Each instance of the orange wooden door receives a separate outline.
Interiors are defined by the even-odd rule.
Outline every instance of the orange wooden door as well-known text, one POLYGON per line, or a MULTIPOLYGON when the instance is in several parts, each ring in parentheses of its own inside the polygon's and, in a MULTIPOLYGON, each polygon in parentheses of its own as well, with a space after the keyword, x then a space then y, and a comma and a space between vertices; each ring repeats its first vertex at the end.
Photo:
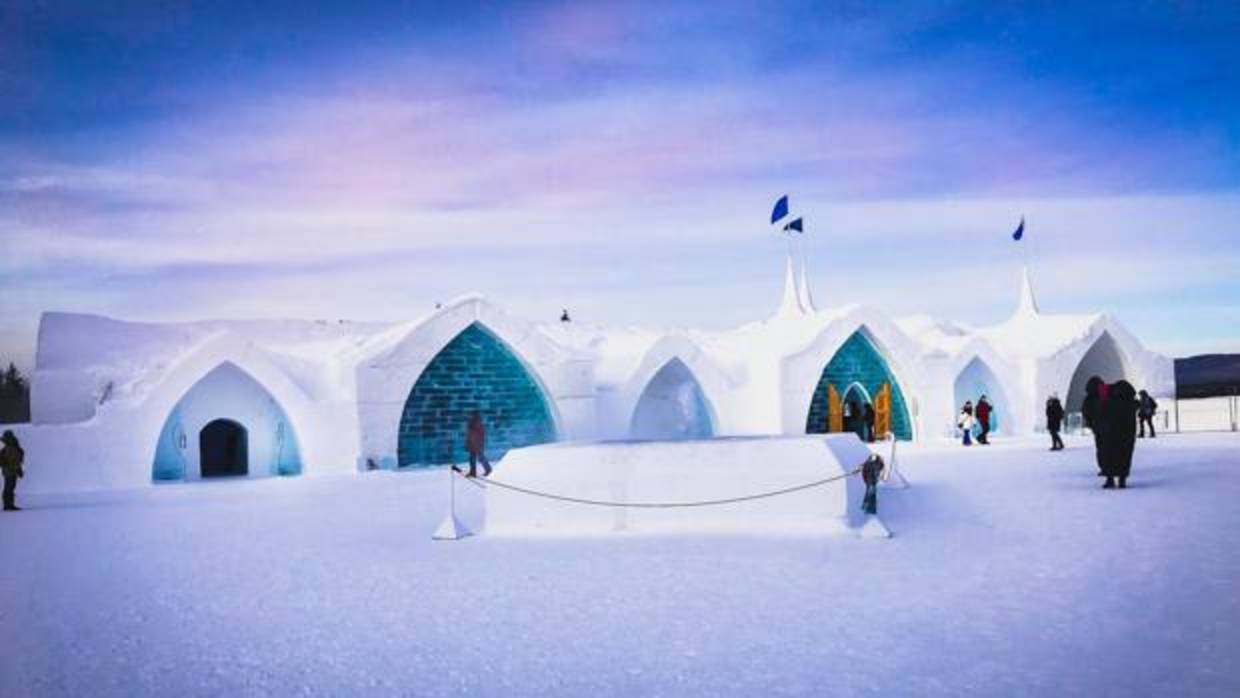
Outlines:
POLYGON ((842 403, 840 395, 834 385, 828 384, 828 418, 827 431, 833 433, 843 431, 843 424, 842 403))
POLYGON ((874 407, 875 411, 875 438, 883 438, 891 429, 891 385, 885 382, 881 387, 877 394, 874 407))

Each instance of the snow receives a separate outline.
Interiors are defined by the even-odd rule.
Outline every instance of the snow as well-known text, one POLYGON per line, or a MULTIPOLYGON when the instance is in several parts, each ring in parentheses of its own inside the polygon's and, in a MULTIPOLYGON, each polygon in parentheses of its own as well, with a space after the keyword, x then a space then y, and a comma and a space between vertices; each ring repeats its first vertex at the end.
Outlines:
POLYGON ((561 496, 599 501, 690 502, 729 499, 791 488, 840 475, 839 481, 781 496, 703 508, 611 508, 542 499, 492 486, 486 489, 486 528, 488 533, 573 535, 607 533, 619 530, 637 532, 678 532, 707 531, 803 533, 812 535, 844 533, 863 522, 850 519, 849 500, 858 500, 863 485, 855 478, 843 477, 863 463, 870 453, 854 434, 812 437, 742 437, 671 442, 618 442, 583 444, 552 444, 514 450, 505 457, 501 478, 506 484, 561 496))
MULTIPOLYGON (((913 487, 880 492, 879 512, 896 536, 887 540, 754 535, 614 535, 575 539, 519 539, 483 535, 449 543, 429 540, 446 511, 444 471, 202 482, 83 494, 18 496, 26 512, 0 514, 0 613, 5 649, 0 655, 0 696, 146 695, 839 695, 1024 696, 1239 695, 1240 677, 1232 670, 1240 638, 1240 583, 1238 434, 1168 435, 1139 443, 1130 490, 1101 491, 1085 439, 1069 438, 1067 451, 1050 455, 1041 441, 1017 439, 968 450, 936 441, 900 447, 900 465, 913 487)), ((481 496, 462 494, 463 508, 476 518, 481 496)))

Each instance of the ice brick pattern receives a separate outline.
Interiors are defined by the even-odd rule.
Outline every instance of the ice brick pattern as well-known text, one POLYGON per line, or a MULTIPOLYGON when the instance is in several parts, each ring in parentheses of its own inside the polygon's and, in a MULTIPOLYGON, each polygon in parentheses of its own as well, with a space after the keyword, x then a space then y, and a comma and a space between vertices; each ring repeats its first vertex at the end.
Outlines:
POLYGON ((838 350, 824 369, 815 389, 806 423, 806 433, 822 433, 826 431, 828 404, 828 385, 834 385, 841 396, 845 395, 850 385, 860 383, 871 396, 876 396, 883 383, 889 383, 892 387, 892 404, 891 427, 897 438, 907 440, 912 439, 912 430, 902 391, 886 362, 866 337, 860 332, 854 332, 838 350))
POLYGON ((467 461, 464 441, 470 412, 477 410, 481 413, 487 431, 486 454, 492 460, 500 459, 509 449, 555 440, 555 427, 545 396, 518 358, 500 341, 476 322, 466 328, 439 352, 418 378, 404 406, 398 437, 398 461, 401 466, 422 466, 467 461))

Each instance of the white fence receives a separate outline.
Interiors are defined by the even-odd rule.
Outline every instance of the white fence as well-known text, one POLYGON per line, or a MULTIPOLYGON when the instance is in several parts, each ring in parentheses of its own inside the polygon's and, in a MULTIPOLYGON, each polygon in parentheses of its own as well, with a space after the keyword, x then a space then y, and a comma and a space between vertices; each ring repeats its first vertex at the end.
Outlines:
MULTIPOLYGON (((1155 428, 1160 431, 1179 432, 1240 431, 1240 396, 1224 396, 1222 397, 1183 399, 1163 398, 1154 417, 1155 428)), ((1065 433, 1079 433, 1083 431, 1082 415, 1078 412, 1066 414, 1065 433)), ((1042 424, 1038 430, 1044 431, 1046 425, 1042 424)))
POLYGON ((1237 431, 1240 427, 1240 397, 1234 396, 1173 400, 1171 405, 1159 410, 1158 417, 1162 420, 1155 423, 1168 431, 1184 432, 1191 431, 1237 431))

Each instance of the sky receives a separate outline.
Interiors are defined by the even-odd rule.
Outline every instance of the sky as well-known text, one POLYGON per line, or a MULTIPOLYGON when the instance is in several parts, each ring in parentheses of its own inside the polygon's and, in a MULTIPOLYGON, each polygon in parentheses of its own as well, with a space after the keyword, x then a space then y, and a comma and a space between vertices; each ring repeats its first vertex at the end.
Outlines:
POLYGON ((1019 265, 1029 263, 1043 312, 1110 312, 1152 348, 1172 356, 1240 350, 1240 6, 1233 2, 1014 3, 338 2, 59 3, 18 0, 0 5, 0 357, 31 367, 39 313, 53 309, 139 320, 287 317, 406 321, 459 294, 480 292, 527 319, 554 320, 566 306, 579 321, 720 329, 768 316, 779 301, 787 240, 767 223, 772 203, 784 193, 807 224, 799 245, 820 305, 870 304, 896 316, 925 313, 975 326, 1001 321, 1015 308, 1019 265), (1008 236, 1022 215, 1028 223, 1024 242, 1008 236))

